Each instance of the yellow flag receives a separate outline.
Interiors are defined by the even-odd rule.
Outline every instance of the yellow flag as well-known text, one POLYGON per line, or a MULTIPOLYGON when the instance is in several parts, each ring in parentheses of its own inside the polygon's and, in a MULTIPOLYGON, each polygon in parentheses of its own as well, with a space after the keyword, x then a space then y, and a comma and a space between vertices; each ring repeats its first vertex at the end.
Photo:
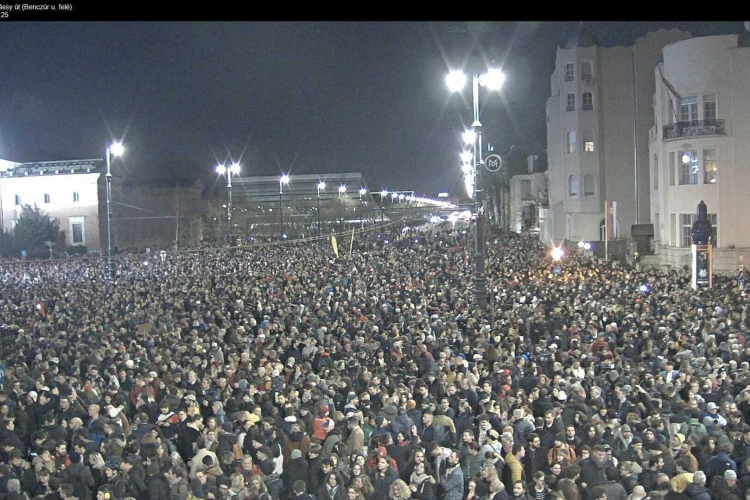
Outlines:
POLYGON ((339 257, 338 247, 336 237, 332 235, 331 239, 334 252, 337 258, 339 257))

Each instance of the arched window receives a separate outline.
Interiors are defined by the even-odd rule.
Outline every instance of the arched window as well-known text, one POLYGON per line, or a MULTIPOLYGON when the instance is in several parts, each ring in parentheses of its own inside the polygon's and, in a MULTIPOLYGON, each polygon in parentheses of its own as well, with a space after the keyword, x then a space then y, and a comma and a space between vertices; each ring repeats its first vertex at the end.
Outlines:
POLYGON ((576 111, 575 110, 575 94, 573 93, 569 93, 567 94, 566 103, 566 112, 576 111))
POLYGON ((584 196, 595 196, 595 174, 586 174, 584 177, 584 196))
POLYGON ((585 92, 583 93, 582 104, 582 108, 584 111, 589 110, 593 110, 594 106, 593 99, 593 93, 591 92, 585 92))
POLYGON ((577 197, 578 195, 579 185, 578 178, 576 174, 569 174, 568 184, 569 190, 568 188, 569 197, 577 197))

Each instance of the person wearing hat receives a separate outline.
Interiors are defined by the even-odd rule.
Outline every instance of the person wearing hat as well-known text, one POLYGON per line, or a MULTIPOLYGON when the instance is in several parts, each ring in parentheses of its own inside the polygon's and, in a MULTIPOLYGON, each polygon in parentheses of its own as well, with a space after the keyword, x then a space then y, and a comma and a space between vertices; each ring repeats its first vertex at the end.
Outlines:
POLYGON ((295 449, 291 451, 289 463, 285 466, 281 477, 285 485, 294 484, 298 481, 308 482, 309 474, 309 469, 307 461, 304 457, 302 452, 298 449, 295 449))
POLYGON ((719 408, 717 404, 713 402, 709 402, 706 407, 706 412, 703 417, 702 422, 708 431, 710 432, 712 428, 717 427, 722 429, 728 424, 727 420, 723 416, 718 413, 719 408))
POLYGON ((731 469, 727 469, 722 475, 715 476, 713 479, 710 493, 712 500, 731 500, 743 498, 742 490, 740 489, 737 477, 737 472, 731 469))

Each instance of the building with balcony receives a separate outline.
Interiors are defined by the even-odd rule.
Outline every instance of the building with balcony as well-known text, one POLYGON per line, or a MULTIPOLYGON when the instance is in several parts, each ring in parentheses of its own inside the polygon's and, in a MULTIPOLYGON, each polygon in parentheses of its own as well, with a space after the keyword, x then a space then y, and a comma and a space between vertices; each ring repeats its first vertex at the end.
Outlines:
POLYGON ((750 255, 750 196, 750 169, 746 166, 750 155, 750 51, 747 34, 729 35, 695 38, 670 44, 663 49, 663 61, 654 68, 655 91, 653 102, 654 125, 649 135, 651 218, 654 224, 654 238, 658 264, 681 266, 690 264, 690 229, 695 220, 698 203, 702 200, 706 202, 713 227, 714 265, 715 270, 731 270, 737 267, 739 254, 750 255))
POLYGON ((629 238, 633 224, 649 222, 649 132, 655 122, 651 106, 654 84, 654 68, 662 57, 662 50, 665 46, 691 37, 690 33, 677 30, 661 30, 648 33, 627 47, 605 47, 595 38, 582 29, 558 48, 554 72, 551 77, 551 94, 546 105, 549 190, 549 209, 544 218, 551 241, 604 240, 604 200, 617 202, 615 238, 629 238))
POLYGON ((70 246, 86 246, 89 251, 106 249, 106 204, 101 202, 105 199, 104 177, 100 173, 106 168, 103 159, 86 160, 56 161, 24 163, 0 160, 0 230, 12 232, 18 220, 24 205, 36 206, 51 217, 58 219, 59 228, 65 235, 65 243, 70 246))

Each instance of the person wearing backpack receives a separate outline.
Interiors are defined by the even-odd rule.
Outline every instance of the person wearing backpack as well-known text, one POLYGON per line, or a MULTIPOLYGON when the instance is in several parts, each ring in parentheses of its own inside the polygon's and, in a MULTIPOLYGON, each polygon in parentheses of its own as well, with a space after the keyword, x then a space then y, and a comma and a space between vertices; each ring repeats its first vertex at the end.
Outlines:
POLYGON ((700 442, 707 434, 707 428, 700 422, 701 414, 700 409, 695 408, 690 411, 690 417, 687 422, 683 423, 680 428, 679 433, 683 434, 687 439, 692 436, 696 436, 700 442))

